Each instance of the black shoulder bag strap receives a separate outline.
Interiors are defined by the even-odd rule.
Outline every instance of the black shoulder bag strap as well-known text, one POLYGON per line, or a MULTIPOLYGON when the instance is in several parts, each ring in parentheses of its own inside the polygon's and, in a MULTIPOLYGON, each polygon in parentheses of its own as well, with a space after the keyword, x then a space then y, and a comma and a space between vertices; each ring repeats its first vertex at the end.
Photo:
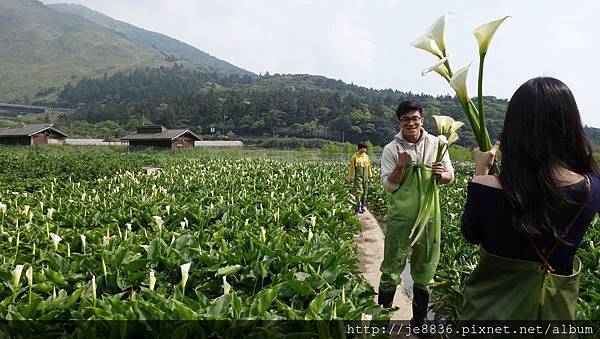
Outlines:
POLYGON ((548 262, 549 258, 554 251, 567 235, 570 229, 574 224, 586 206, 590 199, 591 195, 591 190, 589 177, 585 174, 584 179, 586 183, 587 195, 586 200, 582 202, 581 206, 575 215, 567 226, 564 231, 560 236, 560 239, 557 239, 552 247, 548 253, 546 254, 544 250, 540 251, 535 244, 531 236, 527 235, 532 246, 542 261, 546 270, 553 273, 557 270, 548 262))

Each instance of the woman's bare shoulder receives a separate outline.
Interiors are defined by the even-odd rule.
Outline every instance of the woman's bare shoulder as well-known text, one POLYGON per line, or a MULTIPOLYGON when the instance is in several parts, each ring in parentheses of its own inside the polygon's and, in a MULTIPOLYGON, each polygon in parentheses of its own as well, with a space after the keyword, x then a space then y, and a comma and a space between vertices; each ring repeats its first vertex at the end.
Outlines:
POLYGON ((502 186, 500 182, 498 177, 493 175, 478 175, 473 178, 472 182, 478 184, 495 188, 502 189, 502 186))

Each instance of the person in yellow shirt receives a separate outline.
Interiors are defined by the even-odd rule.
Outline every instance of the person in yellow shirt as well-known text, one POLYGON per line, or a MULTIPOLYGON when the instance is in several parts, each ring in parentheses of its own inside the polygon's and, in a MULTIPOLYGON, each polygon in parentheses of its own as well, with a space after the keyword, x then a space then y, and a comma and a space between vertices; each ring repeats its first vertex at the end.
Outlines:
POLYGON ((364 213, 366 197, 368 192, 368 185, 369 181, 372 176, 372 170, 368 154, 366 153, 368 146, 366 142, 360 142, 358 145, 358 149, 356 153, 354 153, 350 161, 349 167, 348 180, 354 183, 355 196, 358 200, 356 203, 356 213, 364 213))

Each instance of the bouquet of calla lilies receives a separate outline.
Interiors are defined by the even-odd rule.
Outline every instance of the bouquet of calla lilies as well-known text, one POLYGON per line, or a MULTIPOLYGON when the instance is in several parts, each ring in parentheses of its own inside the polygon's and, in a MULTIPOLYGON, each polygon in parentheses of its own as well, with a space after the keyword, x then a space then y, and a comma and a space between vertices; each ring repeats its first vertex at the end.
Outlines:
MULTIPOLYGON (((433 213, 440 210, 435 205, 440 202, 435 198, 439 193, 438 183, 435 177, 432 177, 428 185, 414 225, 409 236, 412 240, 411 247, 415 244, 421 236, 424 231, 429 220, 433 213)), ((441 162, 451 146, 459 139, 458 130, 465 124, 448 116, 443 116, 433 115, 434 120, 435 118, 438 134, 438 144, 436 158, 435 162, 441 162)))
MULTIPOLYGON (((447 18, 445 14, 437 19, 425 33, 411 43, 412 46, 429 52, 439 59, 436 63, 422 71, 422 76, 434 71, 444 78, 454 90, 458 97, 472 129, 479 147, 481 151, 488 151, 491 147, 490 137, 485 124, 485 118, 483 100, 483 77, 484 61, 491 41, 496 31, 508 16, 484 24, 475 29, 473 33, 479 45, 479 66, 478 89, 477 105, 474 104, 468 94, 466 83, 469 68, 470 64, 462 68, 455 72, 453 72, 450 62, 450 57, 446 50, 444 35, 447 18)), ((497 168, 495 165, 491 170, 497 172, 497 168)))

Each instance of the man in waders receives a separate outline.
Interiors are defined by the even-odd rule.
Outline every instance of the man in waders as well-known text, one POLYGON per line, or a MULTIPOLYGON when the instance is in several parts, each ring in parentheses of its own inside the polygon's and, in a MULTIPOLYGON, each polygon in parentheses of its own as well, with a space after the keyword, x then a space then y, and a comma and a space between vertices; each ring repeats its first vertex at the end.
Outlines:
POLYGON ((358 144, 358 150, 352 157, 350 161, 349 167, 348 180, 352 182, 354 186, 354 192, 356 196, 356 213, 365 213, 365 205, 369 181, 372 176, 372 170, 369 157, 367 153, 368 146, 366 142, 362 142, 358 144))
POLYGON ((454 177, 454 171, 448 154, 445 155, 442 162, 435 163, 438 143, 437 137, 429 134, 423 129, 422 106, 417 102, 404 101, 399 104, 396 113, 399 120, 401 130, 384 149, 381 158, 381 178, 384 189, 391 194, 388 209, 384 248, 384 258, 380 268, 382 273, 379 287, 378 304, 391 308, 397 285, 401 284, 401 274, 405 267, 407 258, 410 258, 410 271, 413 281, 413 300, 412 304, 413 316, 411 323, 416 326, 423 324, 426 320, 429 297, 428 287, 436 271, 440 253, 440 225, 439 196, 435 196, 435 210, 427 225, 425 231, 412 248, 409 235, 413 227, 428 184, 433 178, 444 184, 451 182, 454 177))

